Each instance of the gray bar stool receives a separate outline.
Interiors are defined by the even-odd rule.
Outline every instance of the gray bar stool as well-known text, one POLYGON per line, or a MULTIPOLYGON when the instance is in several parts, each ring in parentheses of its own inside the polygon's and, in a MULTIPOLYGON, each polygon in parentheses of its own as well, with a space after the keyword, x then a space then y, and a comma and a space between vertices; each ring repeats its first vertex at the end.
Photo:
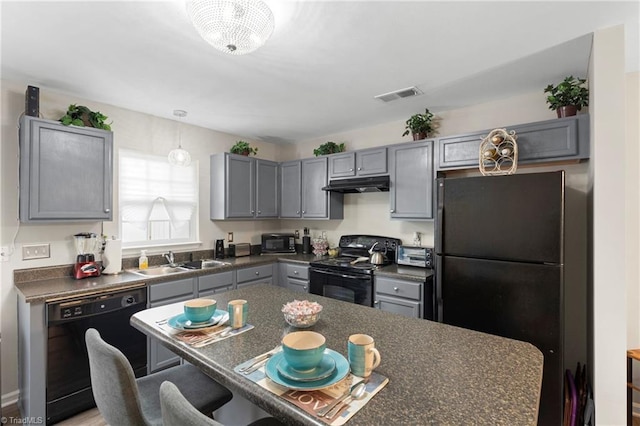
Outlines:
POLYGON ((204 374, 196 367, 190 364, 173 367, 153 374, 136 379, 130 363, 121 351, 104 341, 96 329, 87 329, 85 336, 89 359, 92 390, 99 411, 108 424, 115 425, 163 425, 159 391, 161 383, 167 380, 171 381, 179 387, 188 401, 201 413, 211 414, 232 399, 232 393, 226 388, 204 374))

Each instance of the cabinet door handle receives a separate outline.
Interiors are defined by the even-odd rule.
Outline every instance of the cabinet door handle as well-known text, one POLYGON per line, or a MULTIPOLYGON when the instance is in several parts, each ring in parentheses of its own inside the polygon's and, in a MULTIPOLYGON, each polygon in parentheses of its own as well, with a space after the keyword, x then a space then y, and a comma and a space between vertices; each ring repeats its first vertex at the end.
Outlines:
POLYGON ((104 211, 105 213, 109 213, 110 211, 110 209, 109 208, 105 208, 104 211))
POLYGON ((399 290, 399 288, 397 287, 393 287, 393 290, 396 292, 400 291, 399 290))
POLYGON ((258 214, 261 214, 261 212, 262 211, 258 210, 258 214))
POLYGON ((300 213, 299 209, 297 212, 296 210, 296 214, 300 214, 300 213))
POLYGON ((259 272, 257 271, 256 270, 255 275, 259 275, 259 272))
POLYGON ((256 212, 253 210, 251 210, 251 214, 254 214, 256 212))
POLYGON ((303 210, 302 213, 303 214, 305 214, 307 212, 303 210))
POLYGON ((353 171, 353 168, 350 168, 350 171, 353 171))
POLYGON ((376 299, 374 302, 374 305, 378 305, 379 303, 376 299))
POLYGON ((360 167, 358 167, 357 170, 360 171, 363 169, 360 167))
POLYGON ((294 272, 295 275, 298 275, 298 271, 296 269, 294 272))
POLYGON ((391 208, 390 213, 394 213, 394 211, 396 210, 392 209, 391 208))
POLYGON ((303 286, 303 289, 306 290, 307 290, 307 286, 303 286))

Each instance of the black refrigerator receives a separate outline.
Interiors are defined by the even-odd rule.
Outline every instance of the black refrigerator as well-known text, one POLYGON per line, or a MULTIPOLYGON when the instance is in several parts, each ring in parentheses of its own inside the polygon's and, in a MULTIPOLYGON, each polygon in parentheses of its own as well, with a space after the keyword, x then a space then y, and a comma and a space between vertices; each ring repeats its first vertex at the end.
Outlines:
POLYGON ((563 171, 510 175, 452 178, 437 179, 437 213, 435 227, 435 272, 439 322, 532 343, 544 354, 544 368, 538 425, 562 425, 563 389, 564 292, 565 280, 564 249, 565 176, 563 171))

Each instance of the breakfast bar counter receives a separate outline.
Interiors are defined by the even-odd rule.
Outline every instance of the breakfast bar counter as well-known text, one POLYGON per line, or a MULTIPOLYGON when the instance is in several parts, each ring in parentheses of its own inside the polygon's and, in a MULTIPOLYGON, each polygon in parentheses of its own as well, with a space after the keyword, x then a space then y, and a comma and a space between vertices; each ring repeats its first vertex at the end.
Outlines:
POLYGON ((543 355, 531 344, 423 320, 404 317, 379 310, 310 294, 306 295, 269 285, 257 285, 216 295, 219 309, 225 309, 230 299, 246 299, 249 305, 248 321, 254 328, 241 334, 198 348, 180 342, 155 322, 162 319, 160 310, 145 310, 134 315, 131 320, 132 325, 146 334, 158 339, 167 347, 233 391, 238 393, 287 424, 325 425, 321 421, 234 371, 234 367, 275 347, 286 333, 298 330, 285 323, 281 309, 287 302, 304 297, 323 306, 319 321, 308 329, 325 335, 327 347, 347 356, 347 336, 357 333, 370 334, 374 339, 383 361, 375 371, 389 378, 389 383, 347 422, 347 426, 382 424, 388 425, 421 424, 457 425, 461 424, 536 425, 542 377, 543 355))

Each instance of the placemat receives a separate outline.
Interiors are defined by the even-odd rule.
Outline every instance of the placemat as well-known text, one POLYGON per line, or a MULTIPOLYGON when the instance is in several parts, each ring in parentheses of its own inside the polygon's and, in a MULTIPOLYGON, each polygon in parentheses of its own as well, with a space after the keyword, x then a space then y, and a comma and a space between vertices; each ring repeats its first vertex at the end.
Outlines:
POLYGON ((194 330, 183 331, 175 329, 165 324, 161 326, 164 330, 169 332, 174 337, 183 343, 192 347, 198 348, 241 334, 254 328, 250 323, 238 329, 232 329, 227 332, 222 333, 229 325, 225 323, 226 324, 194 330))
POLYGON ((331 419, 317 416, 317 412, 330 404, 350 389, 352 385, 364 381, 362 377, 356 376, 350 373, 341 381, 327 388, 311 391, 305 391, 293 390, 276 384, 267 377, 263 366, 246 376, 238 371, 245 366, 251 364, 252 360, 248 360, 234 367, 235 372, 244 376, 264 388, 290 402, 328 425, 339 426, 344 424, 363 407, 389 382, 388 378, 374 371, 366 380, 366 393, 361 399, 350 402, 344 406, 336 416, 331 419))

